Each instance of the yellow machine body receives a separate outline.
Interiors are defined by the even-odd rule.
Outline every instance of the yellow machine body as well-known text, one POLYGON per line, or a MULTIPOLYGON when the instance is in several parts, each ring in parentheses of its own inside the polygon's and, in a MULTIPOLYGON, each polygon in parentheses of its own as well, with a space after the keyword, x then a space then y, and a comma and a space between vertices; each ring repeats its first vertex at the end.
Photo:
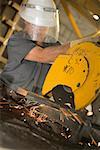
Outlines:
POLYGON ((48 73, 45 81, 43 86, 42 93, 44 95, 50 91, 56 86, 60 84, 65 85, 71 87, 74 94, 74 97, 75 109, 78 110, 90 104, 96 97, 99 94, 100 90, 100 47, 99 47, 93 43, 89 42, 85 42, 76 45, 69 49, 68 48, 67 55, 61 55, 56 59, 54 63, 50 69, 48 73))

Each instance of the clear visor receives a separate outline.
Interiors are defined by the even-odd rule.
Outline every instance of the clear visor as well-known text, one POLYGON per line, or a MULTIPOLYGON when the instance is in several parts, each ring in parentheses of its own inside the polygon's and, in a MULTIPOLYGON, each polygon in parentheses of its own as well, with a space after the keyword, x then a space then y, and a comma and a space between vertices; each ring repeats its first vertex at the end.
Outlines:
POLYGON ((56 25, 54 26, 49 26, 51 27, 45 26, 38 26, 27 22, 25 26, 26 26, 27 32, 33 41, 43 42, 48 43, 56 43, 58 41, 59 33, 59 20, 58 16, 59 18, 58 13, 57 11, 56 18, 56 25))

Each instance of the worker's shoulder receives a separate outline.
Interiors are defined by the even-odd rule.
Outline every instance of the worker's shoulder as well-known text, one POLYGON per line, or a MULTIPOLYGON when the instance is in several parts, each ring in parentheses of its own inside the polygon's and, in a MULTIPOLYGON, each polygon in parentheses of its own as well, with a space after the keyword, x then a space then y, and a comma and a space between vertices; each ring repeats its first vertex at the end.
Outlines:
POLYGON ((30 38, 28 34, 22 31, 18 32, 13 32, 15 33, 11 36, 10 40, 19 39, 17 40, 24 39, 24 40, 29 39, 30 41, 30 38))
POLYGON ((13 45, 14 43, 14 45, 23 44, 27 42, 31 41, 29 36, 27 36, 29 35, 22 31, 19 32, 15 32, 10 38, 8 43, 9 45, 13 45))

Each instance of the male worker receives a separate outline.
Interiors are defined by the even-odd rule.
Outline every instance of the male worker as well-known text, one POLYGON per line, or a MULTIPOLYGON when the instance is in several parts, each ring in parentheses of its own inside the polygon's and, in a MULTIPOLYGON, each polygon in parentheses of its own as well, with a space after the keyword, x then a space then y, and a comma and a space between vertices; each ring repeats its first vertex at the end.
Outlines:
POLYGON ((28 2, 22 5, 22 10, 21 8, 20 15, 23 20, 24 20, 25 26, 24 32, 19 32, 14 34, 10 39, 8 43, 7 49, 8 55, 8 61, 1 75, 0 79, 2 83, 3 83, 5 88, 8 87, 11 89, 15 90, 19 87, 41 94, 41 92, 42 86, 49 69, 50 69, 51 63, 55 60, 58 55, 62 54, 66 54, 67 50, 69 47, 69 43, 61 45, 57 42, 58 38, 59 28, 58 10, 57 10, 53 0, 28 0, 28 2))

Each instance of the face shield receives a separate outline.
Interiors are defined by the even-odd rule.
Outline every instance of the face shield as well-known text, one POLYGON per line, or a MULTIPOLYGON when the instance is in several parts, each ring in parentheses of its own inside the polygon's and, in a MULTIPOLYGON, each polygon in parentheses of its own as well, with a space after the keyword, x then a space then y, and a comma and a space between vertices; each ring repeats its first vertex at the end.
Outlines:
POLYGON ((21 12, 20 10, 20 15, 26 22, 26 26, 25 24, 28 33, 33 41, 43 42, 48 43, 56 43, 58 41, 59 33, 59 14, 57 9, 55 8, 39 6, 31 4, 24 4, 22 7, 21 12))

